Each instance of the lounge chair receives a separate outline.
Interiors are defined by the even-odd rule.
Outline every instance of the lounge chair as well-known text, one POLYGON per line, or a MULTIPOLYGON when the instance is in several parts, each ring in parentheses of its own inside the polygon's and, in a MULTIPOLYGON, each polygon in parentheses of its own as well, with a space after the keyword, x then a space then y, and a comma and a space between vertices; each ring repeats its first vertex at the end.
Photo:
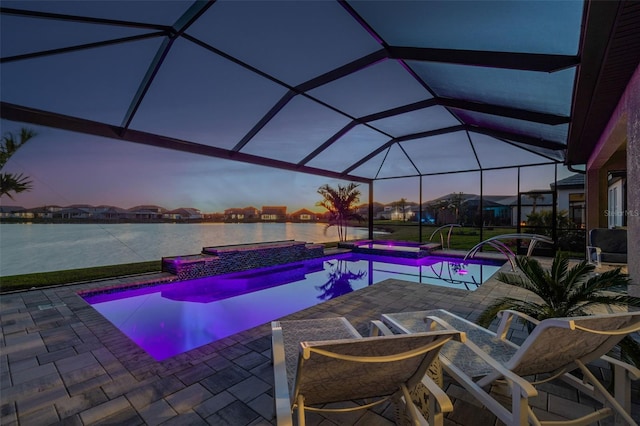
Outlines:
POLYGON ((404 333, 422 332, 436 328, 455 329, 465 332, 468 338, 464 344, 453 342, 447 343, 440 352, 440 360, 445 371, 507 425, 520 425, 529 423, 534 425, 557 424, 585 425, 613 415, 620 424, 638 425, 630 416, 631 402, 630 381, 640 379, 640 369, 606 355, 623 337, 640 329, 640 312, 630 312, 567 318, 556 318, 539 321, 519 312, 508 310, 499 313, 500 322, 496 334, 490 331, 444 310, 431 310, 416 312, 385 314, 382 319, 393 331, 404 333), (576 419, 566 421, 548 422, 539 420, 529 404, 529 399, 537 395, 535 385, 557 379, 561 379, 578 390, 603 403, 603 408, 576 419), (599 359, 604 360, 613 366, 615 381, 613 396, 585 365, 599 359), (531 322, 535 327, 520 346, 506 339, 513 317, 531 322), (506 385, 511 401, 510 409, 500 404, 491 391, 491 385, 506 385), (578 368, 583 378, 579 378, 573 373, 578 368))
POLYGON ((297 410, 298 426, 305 425, 305 411, 343 412, 368 408, 389 400, 406 407, 413 424, 420 424, 420 415, 411 400, 409 390, 420 384, 428 389, 430 412, 428 421, 430 425, 443 425, 443 413, 453 409, 451 402, 444 392, 425 374, 430 365, 437 357, 439 349, 451 339, 464 340, 464 333, 449 330, 407 335, 378 335, 392 333, 378 321, 372 322, 372 336, 363 338, 344 317, 335 318, 272 322, 272 340, 276 413, 278 426, 292 425, 292 413, 297 410), (361 405, 338 408, 324 406, 328 404, 364 399, 374 401, 361 405))

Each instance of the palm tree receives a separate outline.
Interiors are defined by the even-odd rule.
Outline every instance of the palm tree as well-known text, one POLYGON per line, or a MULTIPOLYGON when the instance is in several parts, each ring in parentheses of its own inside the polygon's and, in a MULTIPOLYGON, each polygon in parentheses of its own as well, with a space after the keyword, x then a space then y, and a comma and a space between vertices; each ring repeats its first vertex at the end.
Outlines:
POLYGON ((352 183, 346 186, 338 184, 337 190, 326 183, 318 189, 318 193, 323 196, 323 200, 316 203, 316 205, 327 209, 329 213, 329 222, 326 229, 332 226, 337 226, 339 241, 342 242, 347 240, 347 234, 348 224, 350 220, 356 220, 361 221, 364 219, 356 212, 356 207, 360 200, 360 191, 356 188, 360 185, 352 183))
POLYGON ((464 203, 464 199, 463 194, 464 193, 461 192, 457 193, 453 193, 450 198, 447 199, 448 207, 450 209, 452 209, 455 217, 455 224, 459 223, 459 217, 460 209, 464 203))
MULTIPOLYGON (((550 270, 545 270, 536 259, 522 256, 516 258, 516 264, 521 273, 498 273, 496 277, 498 281, 527 290, 537 295, 542 300, 540 303, 507 297, 499 299, 485 309, 478 319, 478 324, 488 328, 499 311, 507 309, 517 310, 539 320, 557 317, 568 317, 588 315, 591 307, 605 305, 624 307, 640 307, 640 298, 613 292, 617 288, 628 285, 630 279, 623 275, 619 268, 598 274, 593 274, 595 266, 584 260, 569 269, 569 258, 563 252, 557 252, 550 270)), ((623 359, 640 366, 640 344, 628 335, 619 344, 623 359)))
POLYGON ((531 213, 535 213, 536 212, 537 202, 539 200, 543 200, 544 198, 545 197, 541 194, 535 193, 530 193, 526 196, 531 199, 532 199, 533 203, 532 205, 532 209, 531 213))
MULTIPOLYGON (((2 142, 0 145, 0 170, 2 170, 12 155, 23 145, 36 134, 33 130, 22 128, 20 131, 19 137, 9 132, 2 137, 2 142)), ((0 173, 0 196, 6 195, 13 200, 13 194, 24 192, 32 189, 32 181, 26 176, 22 174, 4 173, 0 173)))

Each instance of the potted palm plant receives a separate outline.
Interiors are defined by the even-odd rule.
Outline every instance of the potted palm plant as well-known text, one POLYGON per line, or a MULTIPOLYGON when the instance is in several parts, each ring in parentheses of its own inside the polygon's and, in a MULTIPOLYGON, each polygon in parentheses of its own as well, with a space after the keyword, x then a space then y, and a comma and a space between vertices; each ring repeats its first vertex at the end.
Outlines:
MULTIPOLYGON (((557 317, 567 317, 589 315, 589 308, 601 305, 606 305, 622 307, 640 307, 640 298, 630 296, 619 291, 629 284, 629 278, 623 274, 619 268, 603 272, 599 274, 594 273, 595 266, 584 260, 569 268, 569 259, 565 253, 558 252, 555 256, 550 269, 545 269, 537 259, 526 257, 517 257, 516 262, 519 272, 498 273, 496 277, 498 281, 527 290, 537 295, 542 300, 538 302, 507 297, 500 298, 485 309, 478 319, 478 323, 485 327, 489 326, 499 311, 507 309, 517 310, 539 320, 557 317)), ((626 336, 619 344, 622 360, 640 367, 640 344, 630 336, 626 336)))

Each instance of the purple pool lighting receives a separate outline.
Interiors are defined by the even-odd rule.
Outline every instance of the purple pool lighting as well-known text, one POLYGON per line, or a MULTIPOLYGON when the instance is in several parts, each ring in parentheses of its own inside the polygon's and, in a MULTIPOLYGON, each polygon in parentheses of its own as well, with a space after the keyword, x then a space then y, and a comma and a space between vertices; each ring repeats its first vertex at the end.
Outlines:
POLYGON ((118 290, 99 290, 80 295, 95 309, 155 359, 159 361, 282 317, 317 304, 390 278, 470 290, 474 290, 501 267, 495 263, 483 264, 478 262, 462 264, 460 259, 426 258, 414 259, 352 253, 273 267, 193 280, 118 290), (461 271, 469 272, 463 278, 459 275, 461 271))

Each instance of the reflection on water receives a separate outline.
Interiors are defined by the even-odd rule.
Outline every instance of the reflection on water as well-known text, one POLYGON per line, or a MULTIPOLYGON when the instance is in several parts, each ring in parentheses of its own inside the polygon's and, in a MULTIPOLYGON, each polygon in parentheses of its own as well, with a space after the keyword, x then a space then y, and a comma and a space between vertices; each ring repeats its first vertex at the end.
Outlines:
POLYGON ((352 281, 359 281, 366 277, 367 273, 366 271, 359 270, 356 272, 351 271, 350 268, 354 263, 342 259, 338 259, 334 261, 327 261, 326 263, 329 269, 329 279, 324 285, 314 287, 318 290, 322 292, 318 297, 321 300, 328 300, 348 293, 353 291, 352 281))
POLYGON ((430 278, 434 278, 461 288, 463 287, 468 290, 475 290, 487 278, 483 277, 486 273, 482 266, 467 264, 469 263, 460 263, 450 260, 429 265, 429 269, 425 275, 430 278), (470 268, 478 268, 478 272, 470 273, 470 268))
MULTIPOLYGON (((32 273, 158 260, 164 257, 180 256, 199 253, 203 247, 292 239, 317 243, 337 241, 337 229, 333 227, 326 229, 325 224, 283 223, 258 223, 236 224, 213 223, 193 224, 176 223, 112 224, 11 224, 1 223, 0 228, 0 275, 5 276, 32 273)), ((349 228, 349 236, 355 239, 367 238, 369 230, 361 228, 349 228)))

